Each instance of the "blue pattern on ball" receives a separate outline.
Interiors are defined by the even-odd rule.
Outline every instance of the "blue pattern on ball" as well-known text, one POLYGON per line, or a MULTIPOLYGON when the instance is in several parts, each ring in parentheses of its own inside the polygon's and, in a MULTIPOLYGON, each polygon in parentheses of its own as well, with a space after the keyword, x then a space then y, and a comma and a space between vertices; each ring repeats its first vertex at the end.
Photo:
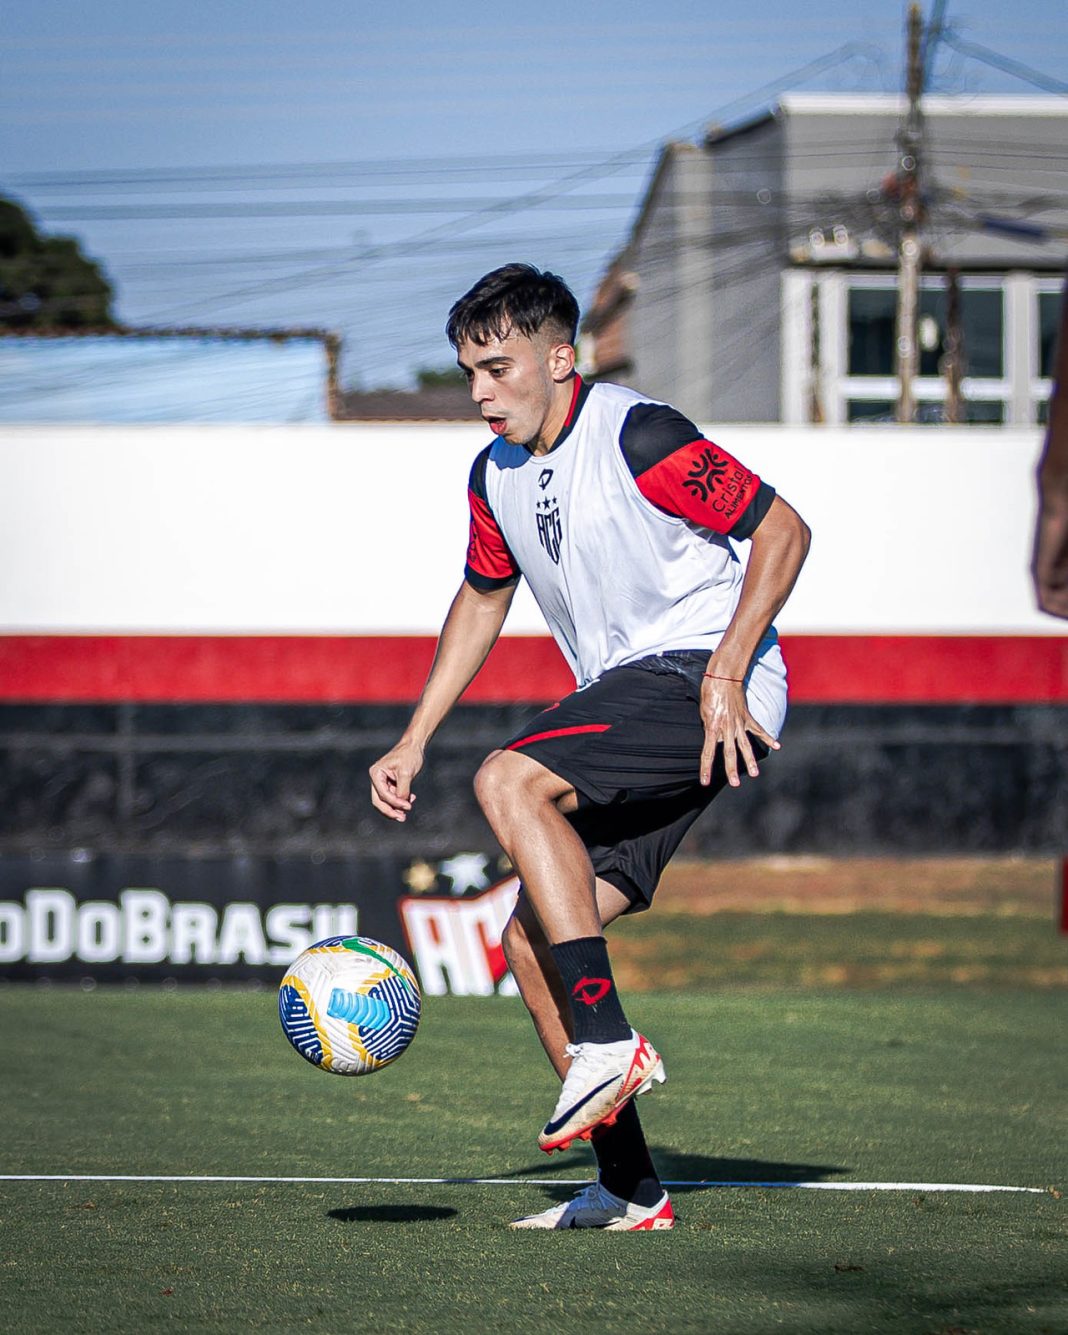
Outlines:
POLYGON ((357 1025, 362 1032, 364 1028, 373 1030, 385 1027, 390 1022, 390 1009, 386 1002, 370 995, 335 987, 332 991, 327 1008, 327 1015, 332 1018, 341 1019, 357 1025))
POLYGON ((372 1056, 383 1063, 393 1060, 404 1051, 414 1037, 420 1017, 420 1000, 418 994, 404 981, 394 975, 370 988, 369 996, 378 1000, 388 1009, 389 1020, 382 1028, 366 1033, 361 1030, 361 1036, 368 1051, 372 1056))
POLYGON ((321 1065, 323 1058, 323 1048, 317 1031, 302 997, 294 987, 287 985, 279 990, 279 1013, 282 1026, 289 1040, 305 1059, 316 1065, 321 1065))

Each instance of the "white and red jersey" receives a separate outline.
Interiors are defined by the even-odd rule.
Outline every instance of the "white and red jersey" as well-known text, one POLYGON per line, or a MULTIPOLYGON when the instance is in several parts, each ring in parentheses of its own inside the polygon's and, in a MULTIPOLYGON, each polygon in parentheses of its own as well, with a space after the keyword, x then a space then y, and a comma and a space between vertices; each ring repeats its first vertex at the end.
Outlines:
MULTIPOLYGON (((601 383, 586 385, 577 376, 569 417, 549 453, 535 456, 526 447, 496 440, 476 457, 469 484, 471 520, 465 579, 480 591, 504 586, 525 575, 553 635, 581 687, 615 666, 672 649, 715 649, 737 608, 743 571, 727 537, 748 538, 771 506, 775 492, 672 408, 623 387, 601 383)), ((766 729, 777 735, 785 714, 785 672, 773 628, 758 650, 746 684, 751 712, 766 729)))

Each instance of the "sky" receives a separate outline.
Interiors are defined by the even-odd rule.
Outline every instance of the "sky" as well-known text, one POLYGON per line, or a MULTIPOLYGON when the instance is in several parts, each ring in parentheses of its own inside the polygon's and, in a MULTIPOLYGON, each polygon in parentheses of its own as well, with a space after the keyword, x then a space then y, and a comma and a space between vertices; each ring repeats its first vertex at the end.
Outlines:
MULTIPOLYGON (((340 3, 299 7, 276 0, 178 6, 162 0, 110 0, 106 7, 65 0, 39 0, 8 9, 0 58, 0 190, 26 206, 45 230, 76 235, 115 283, 118 318, 137 325, 326 326, 344 335, 343 379, 355 387, 410 386, 415 368, 450 364, 442 329, 448 305, 487 269, 520 258, 564 274, 584 304, 632 221, 659 146, 671 138, 696 138, 709 123, 732 124, 764 108, 783 90, 896 92, 902 84, 905 9, 879 0, 824 0, 816 11, 773 0, 742 7, 671 0, 584 5, 547 0, 535 6, 340 3)), ((1068 14, 1061 0, 1018 0, 1008 13, 999 0, 944 0, 944 19, 957 46, 939 45, 928 85, 933 92, 1040 92, 1003 68, 1014 61, 1055 81, 1068 81, 1068 14), (960 52, 969 43, 996 63, 960 52)), ((212 379, 172 347, 171 380, 209 416, 223 410, 234 369, 212 379)), ((16 416, 39 395, 40 368, 21 381, 28 354, 0 363, 0 417, 16 416)), ((317 399, 295 371, 274 379, 281 421, 317 399)), ((64 370, 71 413, 95 372, 68 349, 64 370)), ((256 358, 237 398, 247 404, 256 396, 256 358)), ((132 360, 155 355, 129 345, 132 360)))

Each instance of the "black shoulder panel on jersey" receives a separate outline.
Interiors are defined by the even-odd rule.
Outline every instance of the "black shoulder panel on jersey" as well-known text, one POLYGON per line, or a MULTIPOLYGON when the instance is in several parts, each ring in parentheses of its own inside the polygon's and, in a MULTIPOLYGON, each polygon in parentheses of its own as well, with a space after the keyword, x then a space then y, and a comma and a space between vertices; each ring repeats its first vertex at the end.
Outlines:
POLYGON ((734 539, 750 539, 754 532, 769 510, 776 496, 775 490, 768 484, 761 481, 756 493, 750 501, 730 531, 729 536, 734 539))
POLYGON ((666 405, 653 403, 639 403, 630 409, 624 421, 620 436, 620 449, 633 477, 638 477, 682 447, 702 438, 702 433, 695 424, 673 408, 666 405))
POLYGON ((489 457, 492 448, 492 444, 485 447, 476 457, 472 465, 469 478, 469 488, 481 501, 488 502, 486 486, 486 470, 489 457))

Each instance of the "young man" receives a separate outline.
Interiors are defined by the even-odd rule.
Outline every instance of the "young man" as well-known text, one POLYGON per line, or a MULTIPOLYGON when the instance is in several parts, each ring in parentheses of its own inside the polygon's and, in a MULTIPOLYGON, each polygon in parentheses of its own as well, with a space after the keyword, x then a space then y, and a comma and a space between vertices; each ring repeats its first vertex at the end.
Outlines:
POLYGON ((517 582, 525 576, 580 687, 487 757, 475 780, 477 799, 523 885, 503 940, 506 957, 550 1061, 564 1083, 558 1103, 538 1139, 546 1152, 592 1138, 599 1179, 570 1202, 513 1223, 518 1228, 670 1229, 674 1218, 646 1146, 632 1098, 664 1080, 663 1063, 650 1042, 628 1025, 615 987, 602 929, 621 914, 649 907, 661 871, 692 823, 722 787, 759 774, 758 760, 775 748, 785 712, 785 673, 771 621, 790 592, 808 549, 809 531, 789 505, 676 411, 621 386, 584 383, 575 371, 576 300, 560 278, 517 263, 487 274, 451 310, 446 330, 482 415, 496 439, 477 456, 470 477, 471 526, 465 576, 443 626, 433 667, 411 722, 397 745, 370 769, 373 805, 387 817, 404 822, 413 807, 412 785, 432 735, 478 671, 501 631, 517 582), (752 540, 745 575, 727 538, 752 540))

